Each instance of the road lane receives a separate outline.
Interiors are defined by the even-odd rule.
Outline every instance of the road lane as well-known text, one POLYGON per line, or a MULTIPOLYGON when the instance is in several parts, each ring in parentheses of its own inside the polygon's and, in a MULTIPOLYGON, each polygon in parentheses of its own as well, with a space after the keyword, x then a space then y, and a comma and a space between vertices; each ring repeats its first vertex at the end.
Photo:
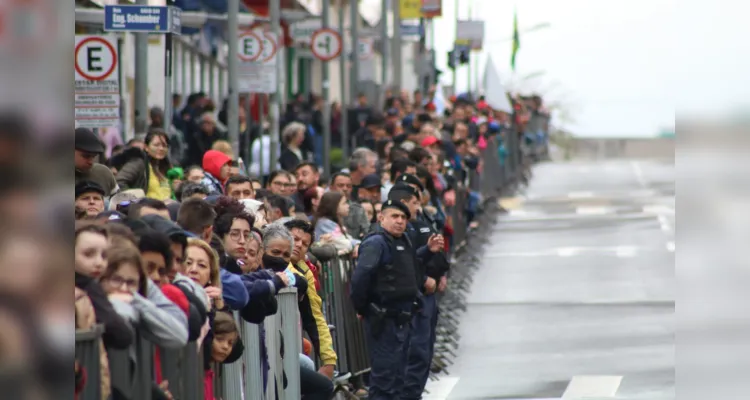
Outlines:
POLYGON ((609 399, 674 399, 674 164, 625 160, 604 163, 543 164, 536 168, 534 179, 522 199, 504 202, 514 207, 509 214, 501 216, 484 251, 468 300, 468 308, 461 320, 461 339, 456 364, 450 368, 449 387, 434 391, 424 399, 523 399, 572 398, 589 392, 609 399))

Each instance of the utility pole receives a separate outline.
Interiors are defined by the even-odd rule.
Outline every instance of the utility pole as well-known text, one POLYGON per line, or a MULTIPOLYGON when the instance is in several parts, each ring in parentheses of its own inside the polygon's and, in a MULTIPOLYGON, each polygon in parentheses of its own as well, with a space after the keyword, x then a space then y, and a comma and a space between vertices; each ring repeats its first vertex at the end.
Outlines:
POLYGON ((232 146, 234 157, 240 157, 239 140, 239 96, 237 84, 238 80, 238 40, 239 26, 238 22, 239 6, 239 0, 228 0, 228 7, 227 21, 228 31, 228 77, 229 83, 228 88, 229 92, 227 120, 229 141, 232 146))
MULTIPOLYGON (((148 122, 148 81, 147 77, 149 72, 148 65, 148 33, 144 32, 138 32, 133 34, 135 35, 135 77, 134 100, 134 112, 135 116, 134 133, 136 134, 146 133, 148 122)), ((137 4, 146 6, 149 4, 148 0, 137 0, 137 4)))
MULTIPOLYGON (((347 99, 349 94, 346 89, 347 75, 347 59, 345 51, 339 56, 340 76, 340 91, 341 97, 340 101, 341 119, 340 136, 342 153, 345 161, 348 157, 348 115, 347 111, 348 103, 347 99)), ((342 47, 344 47, 346 42, 345 37, 346 30, 345 25, 344 10, 345 0, 340 0, 339 3, 340 7, 338 9, 338 23, 339 29, 342 39, 342 47)))
POLYGON ((388 54, 389 50, 388 21, 388 10, 389 0, 382 0, 381 21, 381 79, 382 85, 381 92, 382 94, 381 99, 381 103, 384 104, 386 99, 385 95, 389 84, 388 79, 389 59, 388 54))
POLYGON ((393 7, 394 22, 393 31, 393 71, 394 75, 393 80, 394 90, 400 97, 400 93, 402 85, 402 51, 401 28, 400 3, 398 0, 394 0, 393 7))
MULTIPOLYGON (((330 124, 331 120, 330 97, 330 81, 329 61, 322 61, 322 75, 323 119, 322 123, 323 127, 323 170, 325 176, 331 176, 331 165, 330 161, 331 143, 331 129, 330 124)), ((323 0, 322 13, 322 27, 326 29, 330 28, 330 0, 323 0)))
POLYGON ((275 36, 278 51, 275 56, 276 74, 276 85, 275 92, 270 95, 269 104, 269 108, 271 112, 270 139, 270 153, 269 166, 271 170, 276 169, 276 164, 278 160, 278 152, 280 128, 280 110, 282 99, 282 87, 281 83, 282 75, 282 63, 279 54, 283 49, 282 34, 280 27, 281 0, 270 0, 270 9, 271 31, 275 36))

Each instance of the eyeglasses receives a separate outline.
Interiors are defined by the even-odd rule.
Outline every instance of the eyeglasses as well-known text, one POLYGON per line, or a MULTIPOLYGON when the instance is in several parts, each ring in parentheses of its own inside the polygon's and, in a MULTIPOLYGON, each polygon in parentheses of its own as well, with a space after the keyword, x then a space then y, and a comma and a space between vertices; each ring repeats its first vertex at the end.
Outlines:
POLYGON ((251 232, 247 231, 248 232, 244 232, 237 230, 231 230, 229 233, 230 240, 231 239, 235 241, 239 241, 241 237, 247 242, 250 238, 251 232))
POLYGON ((127 288, 133 290, 137 288, 139 283, 138 279, 126 279, 120 276, 114 275, 107 279, 108 282, 115 287, 121 287, 124 283, 127 288))

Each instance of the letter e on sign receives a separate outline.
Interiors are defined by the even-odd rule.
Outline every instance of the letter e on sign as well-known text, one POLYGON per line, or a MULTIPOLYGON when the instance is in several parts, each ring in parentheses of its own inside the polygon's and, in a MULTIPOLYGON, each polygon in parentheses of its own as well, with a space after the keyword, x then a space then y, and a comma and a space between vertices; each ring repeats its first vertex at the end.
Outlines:
POLYGON ((246 31, 239 34, 238 56, 241 61, 248 62, 257 61, 263 52, 263 41, 257 34, 251 31, 246 31))
POLYGON ((75 48, 75 70, 78 75, 87 80, 96 81, 104 80, 110 77, 117 65, 117 53, 115 47, 105 38, 93 36, 85 38, 78 43, 75 48))

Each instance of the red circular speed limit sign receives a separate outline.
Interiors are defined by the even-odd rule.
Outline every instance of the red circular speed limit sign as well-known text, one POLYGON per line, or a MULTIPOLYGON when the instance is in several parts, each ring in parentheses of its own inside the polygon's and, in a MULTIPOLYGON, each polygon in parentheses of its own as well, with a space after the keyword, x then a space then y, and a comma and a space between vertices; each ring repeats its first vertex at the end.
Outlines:
POLYGON ((335 30, 328 28, 321 28, 314 32, 311 37, 310 47, 311 51, 315 57, 322 61, 329 61, 339 56, 342 51, 342 40, 340 34, 335 30))

